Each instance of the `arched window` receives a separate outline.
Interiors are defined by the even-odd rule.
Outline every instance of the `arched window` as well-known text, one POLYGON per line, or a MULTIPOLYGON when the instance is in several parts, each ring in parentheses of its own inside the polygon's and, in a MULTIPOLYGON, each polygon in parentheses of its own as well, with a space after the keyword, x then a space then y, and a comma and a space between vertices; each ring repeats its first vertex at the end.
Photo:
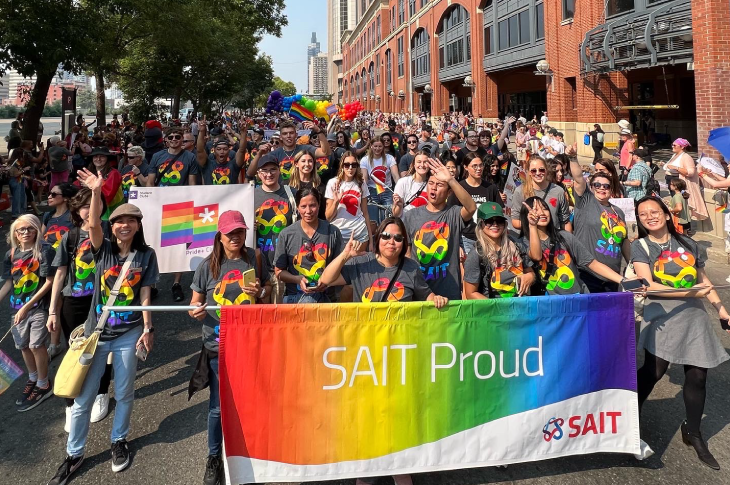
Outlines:
POLYGON ((363 67, 361 75, 362 87, 362 91, 363 97, 367 97, 367 76, 365 68, 363 67))
POLYGON ((415 34, 411 40, 411 60, 412 64, 411 68, 412 76, 416 77, 426 75, 430 73, 430 59, 429 36, 426 30, 421 27, 415 34))
POLYGON ((374 66, 375 65, 371 62, 369 66, 369 70, 370 90, 371 94, 374 94, 375 86, 374 66))
POLYGON ((386 60, 386 83, 388 91, 392 90, 391 89, 392 83, 392 54, 390 49, 385 52, 386 60))
POLYGON ((355 93, 356 97, 359 97, 360 95, 359 72, 355 76, 355 93))
POLYGON ((446 12, 440 23, 437 31, 439 35, 439 66, 441 69, 466 63, 471 59, 471 50, 469 13, 460 5, 456 5, 450 10, 446 12))
POLYGON ((350 83, 350 94, 351 102, 355 95, 355 84, 354 77, 351 76, 350 83))

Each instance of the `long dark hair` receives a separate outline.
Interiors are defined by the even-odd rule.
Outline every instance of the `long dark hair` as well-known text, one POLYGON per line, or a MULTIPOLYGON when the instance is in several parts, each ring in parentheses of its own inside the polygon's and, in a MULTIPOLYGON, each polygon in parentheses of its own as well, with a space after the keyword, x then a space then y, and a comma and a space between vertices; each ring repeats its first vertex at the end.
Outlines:
MULTIPOLYGON (((145 241, 142 222, 140 218, 136 218, 138 222, 138 229, 135 234, 132 241, 130 250, 135 250, 141 253, 146 251, 150 248, 145 241)), ((119 252, 119 247, 117 241, 117 239, 114 235, 113 230, 110 230, 110 237, 109 237, 112 247, 113 253, 118 254, 119 252)), ((109 220, 110 224, 113 229, 113 221, 109 220)))
MULTIPOLYGON (((213 279, 218 279, 223 262, 227 259, 225 253, 221 239, 221 233, 217 232, 214 239, 213 249, 211 253, 206 259, 208 263, 213 279)), ((247 264, 251 264, 248 252, 248 249, 245 244, 246 234, 244 229, 243 244, 240 250, 240 255, 242 260, 244 260, 247 264)))
MULTIPOLYGON (((75 226, 80 227, 83 225, 83 220, 80 215, 80 208, 91 203, 92 193, 91 189, 82 186, 74 196, 69 199, 68 206, 71 213, 72 222, 75 226)), ((104 214, 107 210, 107 206, 103 197, 101 197, 102 208, 101 213, 104 214)))
POLYGON ((399 262, 403 260, 406 256, 407 251, 409 247, 409 238, 404 224, 400 217, 391 216, 381 222, 373 236, 373 246, 372 250, 376 255, 380 255, 379 242, 380 238, 386 227, 391 224, 394 224, 398 226, 400 231, 404 238, 401 254, 399 256, 399 262))
POLYGON ((616 168, 612 160, 604 158, 595 161, 594 164, 599 164, 607 168, 610 175, 611 193, 613 197, 622 197, 623 191, 620 182, 619 176, 616 168))
POLYGON ((341 147, 344 148, 349 151, 351 148, 351 141, 349 136, 345 131, 339 130, 341 131, 337 131, 336 135, 338 139, 336 143, 337 147, 341 147), (344 145, 339 145, 339 135, 343 135, 344 139, 344 145))
POLYGON ((439 157, 439 158, 443 165, 447 165, 447 162, 451 161, 455 164, 457 169, 455 178, 458 180, 462 180, 463 170, 463 166, 459 165, 456 158, 454 154, 450 149, 446 148, 447 149, 443 149, 439 157))
POLYGON ((640 205, 646 202, 651 201, 655 202, 661 209, 665 216, 667 229, 670 234, 670 236, 675 238, 681 246, 688 250, 692 250, 691 238, 685 235, 678 233, 672 221, 672 214, 662 200, 656 196, 648 195, 639 200, 635 205, 635 214, 637 222, 638 236, 640 238, 648 238, 649 233, 640 221, 639 216, 639 209, 640 205))
MULTIPOLYGON (((559 228, 555 223, 551 214, 550 220, 545 230, 549 238, 550 243, 555 245, 555 247, 566 247, 564 240, 560 232, 559 228)), ((521 235, 529 240, 529 232, 528 209, 524 204, 520 211, 521 235)), ((525 199, 525 204, 531 208, 536 200, 539 202, 543 209, 549 211, 549 206, 542 198, 535 196, 525 199)))
POLYGON ((485 156, 483 160, 484 162, 483 180, 501 186, 501 180, 502 176, 501 171, 499 160, 496 156, 490 153, 485 156), (498 168, 496 175, 492 176, 491 173, 491 166, 496 163, 498 168))

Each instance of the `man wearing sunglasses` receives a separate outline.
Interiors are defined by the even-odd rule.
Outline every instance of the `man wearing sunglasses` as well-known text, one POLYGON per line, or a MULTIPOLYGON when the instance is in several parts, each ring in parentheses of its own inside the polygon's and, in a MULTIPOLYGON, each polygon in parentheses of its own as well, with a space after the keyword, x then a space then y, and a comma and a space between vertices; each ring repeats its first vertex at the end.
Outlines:
POLYGON ((130 188, 134 186, 150 186, 154 179, 154 173, 150 172, 148 163, 146 162, 144 150, 138 146, 133 146, 127 149, 127 164, 123 166, 120 170, 122 181, 122 190, 125 202, 128 202, 130 188))
POLYGON ((479 137, 477 131, 473 129, 468 129, 466 137, 465 146, 456 153, 457 164, 462 167, 464 167, 464 158, 470 153, 476 153, 480 160, 485 160, 487 153, 486 149, 485 149, 479 145, 479 137))
MULTIPOLYGON (((147 182, 147 186, 165 187, 197 185, 197 176, 199 172, 199 167, 195 155, 191 152, 184 149, 182 143, 184 132, 181 127, 174 127, 169 129, 166 135, 167 149, 154 154, 150 163, 150 176, 147 182)), ((183 273, 175 273, 174 282, 172 288, 174 302, 182 302, 185 298, 180 282, 183 273)))
MULTIPOLYGON (((424 125, 420 133, 420 137, 417 149, 420 151, 430 145, 430 152, 435 156, 438 154, 439 144, 437 140, 432 135, 432 130, 433 130, 431 125, 424 125)), ((407 150, 411 147, 406 147, 407 150)))
POLYGON ((402 156, 398 162, 398 169, 401 177, 407 176, 411 165, 414 161, 417 153, 420 149, 418 149, 419 143, 419 138, 414 134, 410 134, 405 137, 406 143, 406 153, 402 156))

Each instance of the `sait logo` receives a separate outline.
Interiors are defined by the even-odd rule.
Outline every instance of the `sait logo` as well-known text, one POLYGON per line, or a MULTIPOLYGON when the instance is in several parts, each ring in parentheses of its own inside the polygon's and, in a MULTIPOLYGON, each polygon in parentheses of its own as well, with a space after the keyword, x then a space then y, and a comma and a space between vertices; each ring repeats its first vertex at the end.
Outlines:
POLYGON ((567 419, 567 423, 563 418, 551 417, 543 428, 543 438, 545 442, 557 441, 561 440, 568 431, 567 437, 571 439, 590 434, 618 434, 618 420, 623 414, 619 411, 602 411, 597 413, 587 413, 585 416, 581 415, 576 415, 567 419), (563 427, 567 425, 568 430, 564 431, 563 427))
POLYGON ((543 429, 543 438, 546 442, 550 442, 554 439, 559 440, 563 438, 563 432, 562 427, 564 424, 564 420, 561 418, 557 418, 553 417, 548 420, 543 429))

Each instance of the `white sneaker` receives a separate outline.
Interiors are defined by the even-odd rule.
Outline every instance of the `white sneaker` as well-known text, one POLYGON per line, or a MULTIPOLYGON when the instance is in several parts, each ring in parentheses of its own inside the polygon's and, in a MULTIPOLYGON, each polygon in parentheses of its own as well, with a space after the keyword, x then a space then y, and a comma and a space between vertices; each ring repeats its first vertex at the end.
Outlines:
POLYGON ((107 415, 109 411, 109 404, 110 398, 108 393, 97 395, 94 402, 91 413, 91 417, 90 421, 94 423, 98 422, 104 419, 107 415))
POLYGON ((68 434, 70 433, 72 416, 72 406, 66 406, 65 409, 65 420, 64 431, 68 434))

